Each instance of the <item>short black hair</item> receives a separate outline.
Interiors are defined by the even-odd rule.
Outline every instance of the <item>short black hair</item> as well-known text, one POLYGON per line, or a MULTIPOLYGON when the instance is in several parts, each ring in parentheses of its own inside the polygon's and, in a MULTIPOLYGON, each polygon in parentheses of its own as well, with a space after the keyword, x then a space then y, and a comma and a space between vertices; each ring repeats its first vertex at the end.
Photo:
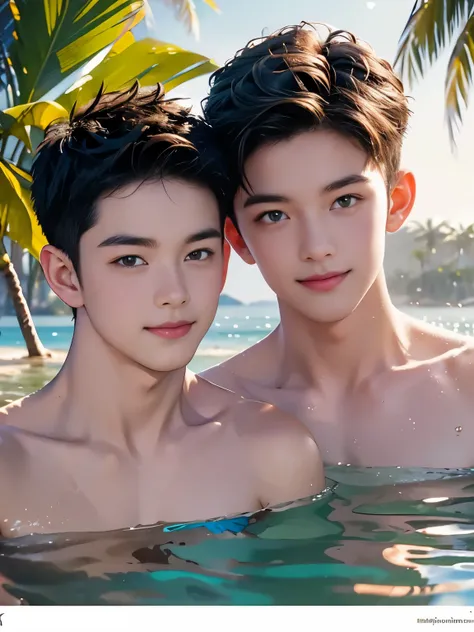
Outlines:
POLYGON ((227 213, 227 179, 221 158, 213 139, 213 130, 203 120, 190 114, 190 109, 182 106, 174 99, 165 99, 164 89, 160 84, 152 88, 140 88, 137 81, 131 88, 117 92, 105 93, 102 87, 91 104, 75 112, 73 107, 69 120, 55 123, 47 129, 45 138, 38 148, 33 167, 32 197, 35 213, 48 243, 63 251, 69 258, 79 276, 79 243, 81 236, 97 222, 96 205, 97 201, 132 182, 168 178, 180 178, 209 188, 216 197, 219 205, 222 227, 227 213))

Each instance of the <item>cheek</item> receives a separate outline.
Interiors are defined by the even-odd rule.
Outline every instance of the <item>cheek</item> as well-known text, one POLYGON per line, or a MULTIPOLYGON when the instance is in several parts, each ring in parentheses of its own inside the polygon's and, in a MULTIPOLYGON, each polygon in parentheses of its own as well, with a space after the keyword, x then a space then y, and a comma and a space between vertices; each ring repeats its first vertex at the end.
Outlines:
POLYGON ((85 306, 90 317, 98 323, 104 321, 111 323, 127 320, 140 304, 140 297, 143 293, 142 283, 136 274, 134 278, 124 278, 126 271, 122 273, 107 270, 107 273, 86 274, 83 278, 83 293, 85 306))
POLYGON ((367 256, 374 252, 378 252, 385 242, 385 219, 379 212, 372 212, 368 209, 364 209, 364 212, 355 214, 352 219, 351 225, 346 232, 345 239, 349 253, 357 251, 361 256, 367 256))
POLYGON ((214 261, 208 265, 204 264, 200 267, 196 264, 186 272, 186 281, 189 293, 192 298, 192 302, 199 305, 207 306, 211 309, 216 305, 220 294, 223 282, 224 266, 222 257, 216 257, 214 261))
POLYGON ((247 246, 258 266, 278 268, 290 257, 291 248, 296 247, 295 236, 293 233, 296 223, 289 220, 281 222, 281 226, 275 226, 259 224, 260 225, 252 224, 244 234, 244 238, 247 246))

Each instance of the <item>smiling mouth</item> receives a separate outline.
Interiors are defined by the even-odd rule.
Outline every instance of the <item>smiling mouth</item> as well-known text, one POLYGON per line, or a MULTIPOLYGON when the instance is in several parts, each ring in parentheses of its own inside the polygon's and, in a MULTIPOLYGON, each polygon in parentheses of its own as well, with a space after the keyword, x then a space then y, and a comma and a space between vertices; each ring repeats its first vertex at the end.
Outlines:
POLYGON ((169 339, 178 339, 183 337, 187 335, 191 329, 195 322, 187 322, 181 321, 174 323, 166 323, 162 325, 155 327, 146 327, 145 329, 149 332, 162 338, 169 339))
POLYGON ((319 292, 328 292, 332 290, 344 281, 346 277, 350 274, 351 270, 344 272, 336 272, 323 275, 317 275, 298 281, 299 283, 308 289, 319 292))

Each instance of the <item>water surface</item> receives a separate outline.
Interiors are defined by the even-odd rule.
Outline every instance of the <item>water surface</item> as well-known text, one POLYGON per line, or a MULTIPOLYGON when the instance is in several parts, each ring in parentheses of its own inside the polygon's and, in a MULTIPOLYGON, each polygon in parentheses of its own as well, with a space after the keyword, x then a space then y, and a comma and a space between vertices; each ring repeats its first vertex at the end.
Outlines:
POLYGON ((230 530, 219 533, 219 523, 185 525, 192 528, 164 531, 166 524, 104 533, 33 536, 0 542, 0 574, 7 592, 34 605, 128 604, 147 605, 381 605, 412 604, 423 605, 474 604, 474 471, 342 467, 328 468, 328 489, 322 494, 274 511, 264 511, 248 516, 248 526, 242 531, 228 522, 222 524, 230 530))

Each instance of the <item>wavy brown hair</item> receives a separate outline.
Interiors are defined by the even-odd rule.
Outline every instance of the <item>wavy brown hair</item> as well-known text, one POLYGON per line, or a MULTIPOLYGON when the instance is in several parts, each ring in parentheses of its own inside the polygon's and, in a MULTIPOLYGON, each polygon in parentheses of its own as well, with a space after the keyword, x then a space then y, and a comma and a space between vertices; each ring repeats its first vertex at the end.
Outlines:
POLYGON ((225 154, 235 185, 242 185, 247 188, 244 166, 250 154, 265 143, 281 140, 302 132, 321 128, 334 130, 357 142, 367 154, 370 161, 380 166, 389 189, 399 168, 402 144, 410 113, 402 84, 387 61, 377 57, 372 49, 349 32, 340 30, 329 30, 327 37, 322 37, 316 25, 303 22, 299 25, 286 27, 269 36, 251 41, 221 68, 211 75, 209 96, 203 102, 204 117, 213 128, 225 154))

